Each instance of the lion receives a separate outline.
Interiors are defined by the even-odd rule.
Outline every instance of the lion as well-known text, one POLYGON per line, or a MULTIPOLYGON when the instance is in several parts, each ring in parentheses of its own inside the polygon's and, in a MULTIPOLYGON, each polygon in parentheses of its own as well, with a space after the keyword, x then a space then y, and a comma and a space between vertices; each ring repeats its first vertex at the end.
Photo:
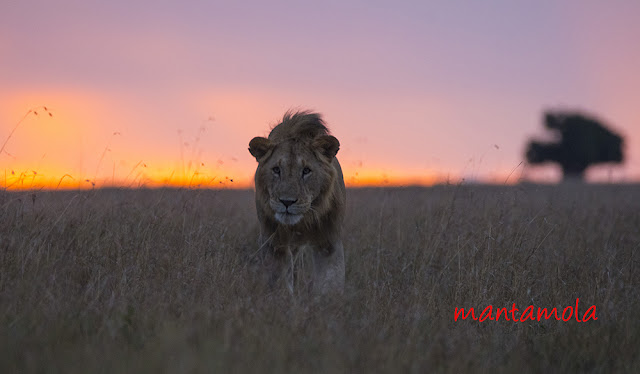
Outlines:
POLYGON ((256 158, 258 165, 255 174, 255 197, 257 216, 260 224, 259 249, 265 251, 274 265, 272 279, 276 279, 290 273, 286 280, 289 290, 293 293, 293 257, 305 248, 311 248, 313 266, 312 277, 312 287, 316 293, 324 294, 335 291, 342 292, 344 288, 345 272, 344 250, 341 238, 341 230, 346 204, 346 190, 341 167, 336 156, 340 146, 338 139, 331 135, 320 114, 308 111, 288 112, 283 116, 282 121, 272 129, 268 137, 254 137, 249 144, 249 152, 256 158))

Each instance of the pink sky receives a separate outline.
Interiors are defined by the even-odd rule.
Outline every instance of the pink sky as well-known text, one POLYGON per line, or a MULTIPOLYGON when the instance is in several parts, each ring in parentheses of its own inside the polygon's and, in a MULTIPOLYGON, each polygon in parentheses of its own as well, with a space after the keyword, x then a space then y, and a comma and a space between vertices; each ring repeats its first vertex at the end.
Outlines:
MULTIPOLYGON (((626 163, 620 167, 600 167, 590 172, 590 180, 640 180, 640 118, 638 106, 640 83, 639 2, 613 3, 578 1, 524 3, 509 1, 463 2, 308 2, 139 2, 23 1, 0 5, 0 139, 2 143, 28 109, 47 105, 54 117, 30 115, 22 122, 0 156, 0 167, 10 184, 19 180, 22 187, 63 183, 139 185, 160 182, 249 186, 256 165, 246 148, 251 137, 265 134, 290 107, 321 111, 342 146, 338 155, 349 183, 429 183, 442 178, 503 182, 515 168, 508 181, 515 182, 523 175, 521 162, 528 137, 544 135, 541 117, 544 109, 562 108, 583 110, 597 115, 626 137, 626 163)), ((556 181, 559 173, 553 167, 526 171, 524 175, 556 181)))

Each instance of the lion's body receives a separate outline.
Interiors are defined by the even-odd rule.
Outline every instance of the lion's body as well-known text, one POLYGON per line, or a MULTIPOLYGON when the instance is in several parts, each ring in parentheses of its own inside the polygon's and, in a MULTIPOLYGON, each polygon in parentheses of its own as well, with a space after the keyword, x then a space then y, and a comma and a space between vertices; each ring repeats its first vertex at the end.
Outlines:
POLYGON ((341 168, 336 156, 339 146, 338 140, 331 135, 318 114, 306 112, 286 113, 281 123, 273 128, 268 138, 256 137, 250 143, 250 151, 259 162, 255 175, 256 207, 261 230, 259 244, 277 263, 276 273, 291 272, 289 256, 294 256, 302 247, 310 247, 313 255, 313 286, 321 293, 336 289, 342 290, 344 283, 344 251, 340 236, 346 201, 346 191, 341 168))

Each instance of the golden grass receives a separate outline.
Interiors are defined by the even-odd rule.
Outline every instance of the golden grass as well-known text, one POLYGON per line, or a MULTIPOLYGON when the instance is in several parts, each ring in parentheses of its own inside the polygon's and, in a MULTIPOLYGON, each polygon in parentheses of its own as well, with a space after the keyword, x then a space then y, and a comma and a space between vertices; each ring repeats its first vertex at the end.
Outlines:
POLYGON ((259 264, 251 256, 256 251, 257 227, 251 192, 222 190, 111 190, 0 193, 0 372, 99 373, 268 372, 639 372, 640 312, 640 189, 636 186, 447 186, 424 188, 349 190, 344 240, 347 259, 347 286, 343 297, 320 300, 268 288, 259 264), (518 322, 454 320, 455 307, 509 307, 515 302, 521 310, 528 306, 560 308, 574 304, 579 297, 581 312, 596 304, 598 320, 584 323, 551 320, 518 322))

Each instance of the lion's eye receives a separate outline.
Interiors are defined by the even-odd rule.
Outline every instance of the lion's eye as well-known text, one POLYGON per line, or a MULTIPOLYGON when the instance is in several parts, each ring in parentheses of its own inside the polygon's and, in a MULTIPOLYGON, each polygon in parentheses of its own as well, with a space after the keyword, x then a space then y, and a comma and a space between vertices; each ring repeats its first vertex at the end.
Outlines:
POLYGON ((311 169, 310 169, 307 167, 305 167, 302 172, 303 177, 304 176, 307 175, 311 173, 311 169))
POLYGON ((280 169, 277 165, 276 167, 273 167, 272 170, 274 173, 279 175, 280 173, 280 169))

